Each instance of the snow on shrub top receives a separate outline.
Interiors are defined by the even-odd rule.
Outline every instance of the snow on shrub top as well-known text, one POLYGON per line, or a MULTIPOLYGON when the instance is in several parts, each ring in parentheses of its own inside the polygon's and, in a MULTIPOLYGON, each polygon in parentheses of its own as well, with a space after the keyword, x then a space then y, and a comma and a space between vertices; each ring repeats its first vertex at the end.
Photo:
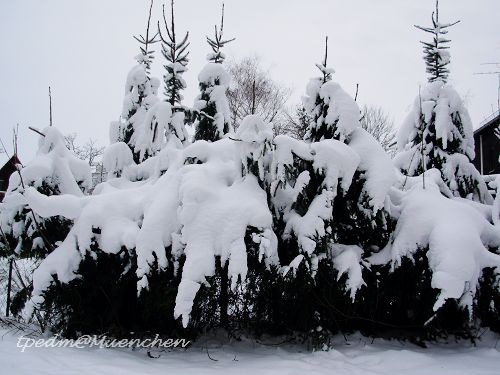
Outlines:
POLYGON ((219 85, 224 86, 229 86, 231 78, 229 74, 223 66, 222 64, 210 62, 203 67, 198 76, 199 83, 204 83, 211 86, 219 85))
POLYGON ((383 208, 388 197, 388 193, 390 189, 396 181, 395 169, 389 155, 385 151, 373 136, 360 127, 357 127, 351 134, 351 138, 348 144, 360 157, 360 162, 357 170, 362 171, 365 179, 363 189, 370 199, 369 202, 375 211, 383 208))
POLYGON ((246 274, 246 247, 244 239, 248 227, 257 228, 253 238, 260 247, 260 258, 270 263, 277 263, 277 240, 272 230, 272 217, 267 204, 266 194, 260 187, 256 177, 251 174, 242 177, 239 151, 235 141, 226 139, 213 143, 200 141, 170 155, 177 157, 161 177, 135 183, 122 179, 114 179, 102 184, 97 195, 69 200, 67 196, 47 197, 31 190, 26 196, 33 208, 43 216, 63 215, 75 219, 75 223, 67 239, 44 260, 34 274, 33 303, 40 302, 40 295, 52 283, 52 275, 56 275, 64 283, 74 278, 80 261, 85 252, 91 251, 91 244, 94 240, 104 252, 116 253, 123 247, 137 254, 138 291, 148 287, 147 275, 156 255, 160 269, 166 267, 166 248, 171 249, 172 256, 177 260, 183 253, 186 257, 176 301, 175 316, 181 316, 184 326, 188 323, 193 301, 201 283, 215 272, 215 255, 229 261, 229 275, 235 283, 239 275, 243 279, 246 274), (101 229, 100 235, 93 232, 96 227, 101 229))
POLYGON ((258 170, 256 173, 260 180, 264 180, 267 169, 271 163, 272 154, 271 145, 273 137, 272 127, 270 123, 265 123, 258 115, 248 115, 243 120, 236 132, 235 137, 240 143, 240 150, 245 173, 249 173, 250 166, 248 165, 248 161, 255 162, 258 170))
POLYGON ((438 79, 425 85, 420 94, 415 100, 413 108, 402 125, 398 133, 398 145, 399 151, 394 160, 395 165, 409 176, 419 175, 429 169, 436 168, 440 171, 443 179, 455 196, 459 196, 490 204, 493 200, 481 175, 470 161, 474 158, 474 141, 471 120, 461 98, 451 85, 445 84, 442 80, 438 79))
POLYGON ((316 78, 311 80, 307 86, 306 91, 306 95, 303 99, 304 106, 309 116, 313 119, 310 124, 305 138, 314 141, 318 141, 324 138, 334 138, 342 141, 346 140, 355 128, 359 126, 360 111, 358 105, 350 95, 346 93, 338 83, 331 81, 323 83, 321 79, 316 78))
POLYGON ((103 156, 103 166, 106 171, 108 171, 108 178, 120 177, 124 168, 134 163, 133 156, 132 152, 126 143, 122 142, 115 142, 106 147, 103 156))
MULTIPOLYGON (((45 136, 40 136, 38 144, 39 147, 35 158, 24 167, 20 171, 25 186, 33 186, 37 188, 41 188, 42 182, 56 189, 62 194, 71 194, 80 196, 85 191, 91 188, 91 170, 89 165, 84 161, 77 158, 65 145, 64 136, 54 127, 48 127, 41 131, 45 136)), ((21 187, 21 179, 18 173, 11 174, 7 195, 21 187)))
POLYGON ((209 62, 203 68, 198 77, 201 93, 196 99, 193 108, 200 112, 201 117, 196 125, 195 139, 200 139, 213 141, 221 138, 230 128, 230 111, 226 93, 230 83, 230 75, 221 64, 213 62, 209 62))
POLYGON ((399 129, 397 137, 399 151, 408 148, 407 144, 413 140, 417 132, 421 131, 420 116, 422 114, 424 118, 425 124, 430 124, 434 116, 435 131, 436 139, 440 140, 442 149, 446 151, 449 141, 455 140, 459 145, 455 152, 459 152, 467 156, 471 160, 475 158, 473 132, 472 123, 469 115, 460 96, 452 86, 445 84, 442 80, 437 80, 424 85, 419 96, 415 98, 414 105, 412 109, 399 129), (458 129, 453 120, 461 120, 461 129, 458 129))

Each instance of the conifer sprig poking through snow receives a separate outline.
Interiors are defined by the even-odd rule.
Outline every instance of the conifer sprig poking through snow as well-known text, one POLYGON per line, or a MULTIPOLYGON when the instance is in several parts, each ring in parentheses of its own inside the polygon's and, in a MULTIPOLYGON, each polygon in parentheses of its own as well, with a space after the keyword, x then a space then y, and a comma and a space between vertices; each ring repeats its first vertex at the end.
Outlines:
POLYGON ((166 71, 165 75, 163 76, 165 85, 164 92, 167 101, 173 107, 180 107, 183 97, 181 93, 186 87, 186 82, 182 76, 187 70, 188 58, 189 52, 187 49, 191 43, 188 42, 189 32, 186 32, 185 36, 179 41, 175 33, 174 10, 174 2, 171 0, 171 20, 169 28, 165 14, 165 6, 163 5, 162 11, 164 24, 167 36, 164 36, 161 32, 160 23, 158 20, 158 30, 162 43, 162 53, 168 62, 164 67, 166 71))
POLYGON ((303 99, 304 108, 308 117, 312 119, 309 125, 304 139, 311 142, 318 141, 324 138, 334 138, 331 136, 323 136, 333 124, 327 124, 325 120, 328 109, 328 103, 324 101, 320 92, 323 85, 331 80, 334 69, 327 67, 328 47, 328 37, 325 38, 325 54, 323 62, 315 65, 322 72, 322 77, 312 78, 306 88, 306 95, 303 99))
POLYGON ((429 82, 433 82, 439 80, 446 82, 448 77, 449 71, 447 67, 450 62, 450 56, 447 44, 451 41, 444 37, 448 32, 447 28, 448 28, 460 22, 460 21, 452 22, 454 23, 443 24, 439 22, 439 1, 436 0, 436 10, 432 14, 432 27, 424 27, 415 25, 415 27, 425 32, 433 35, 433 42, 428 42, 422 41, 424 48, 424 58, 427 67, 425 72, 429 73, 429 82))
POLYGON ((224 4, 222 4, 221 20, 221 24, 219 29, 215 24, 215 29, 214 38, 206 37, 208 43, 212 49, 213 53, 207 55, 207 60, 216 63, 221 63, 225 61, 225 56, 222 51, 222 49, 226 44, 231 42, 235 40, 235 38, 225 40, 223 39, 224 21, 224 4))
POLYGON ((144 64, 146 72, 149 74, 152 62, 154 58, 154 51, 149 49, 150 46, 154 44, 159 42, 158 35, 159 37, 159 31, 152 36, 150 34, 150 25, 154 0, 150 0, 150 5, 148 18, 145 36, 141 35, 137 36, 133 35, 134 39, 140 43, 140 48, 141 54, 136 57, 139 63, 144 64))

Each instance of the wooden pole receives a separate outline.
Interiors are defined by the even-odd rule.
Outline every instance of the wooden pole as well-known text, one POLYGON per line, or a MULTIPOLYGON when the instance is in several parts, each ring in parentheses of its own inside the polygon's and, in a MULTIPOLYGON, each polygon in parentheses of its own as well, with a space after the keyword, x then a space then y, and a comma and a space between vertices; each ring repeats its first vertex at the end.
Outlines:
POLYGON ((11 289, 12 279, 13 261, 14 259, 11 257, 9 261, 9 271, 8 278, 7 293, 6 312, 6 317, 9 317, 10 311, 11 297, 10 299, 11 289))
POLYGON ((255 114, 255 103, 256 95, 255 91, 256 85, 255 80, 253 80, 252 89, 252 108, 251 113, 252 115, 255 114))
POLYGON ((49 125, 51 126, 53 125, 52 112, 52 108, 51 91, 51 87, 49 86, 49 116, 50 116, 49 125))

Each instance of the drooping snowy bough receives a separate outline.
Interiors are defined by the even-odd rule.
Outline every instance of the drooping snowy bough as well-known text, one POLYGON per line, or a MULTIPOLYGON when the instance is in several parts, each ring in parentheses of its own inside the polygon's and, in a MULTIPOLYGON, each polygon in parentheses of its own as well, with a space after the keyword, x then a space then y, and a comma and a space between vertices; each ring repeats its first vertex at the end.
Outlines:
POLYGON ((41 131, 36 157, 25 166, 19 166, 19 171, 11 175, 8 188, 0 210, 0 224, 5 243, 2 244, 6 251, 10 250, 21 257, 44 257, 51 249, 51 245, 55 242, 63 239, 69 230, 70 222, 58 217, 44 219, 37 215, 26 201, 25 193, 29 190, 34 190, 47 196, 58 196, 81 197, 91 189, 91 168, 86 162, 79 159, 71 151, 67 149, 62 134, 54 127, 47 127, 41 131))
MULTIPOLYGON (((226 139, 213 143, 200 141, 169 155, 173 158, 167 171, 157 179, 134 182, 119 177, 102 184, 92 196, 71 199, 66 196, 48 197, 31 190, 27 195, 28 203, 43 217, 60 215, 76 220, 66 240, 46 258, 34 274, 34 302, 41 302, 39 297, 53 281, 53 275, 61 282, 67 282, 76 277, 79 264, 85 253, 92 251, 91 245, 94 241, 103 252, 116 253, 123 247, 136 254, 137 264, 138 292, 149 286, 147 276, 155 258, 159 267, 167 267, 167 250, 176 261, 185 256, 181 279, 176 300, 175 316, 182 316, 184 325, 187 325, 193 301, 200 286, 208 276, 212 276, 215 269, 215 257, 220 256, 223 262, 228 261, 229 276, 235 281, 239 278, 244 280, 246 273, 246 249, 244 239, 248 227, 255 228, 254 241, 260 244, 261 260, 272 263, 277 263, 277 242, 272 227, 272 216, 267 204, 266 193, 259 185, 257 176, 250 174, 242 175, 241 155, 235 141, 226 139), (99 228, 98 235, 94 229, 99 228)), ((157 157, 149 159, 160 163, 161 159, 157 157)), ((117 163, 126 166, 127 162, 117 163)))
POLYGON ((483 179, 480 174, 471 162, 474 158, 474 143, 472 125, 469 115, 459 95, 452 86, 440 80, 435 80, 422 88, 420 96, 416 98, 412 110, 403 123, 398 134, 398 146, 400 151, 395 158, 395 163, 407 176, 417 176, 432 168, 437 168, 441 173, 442 178, 455 196, 467 197, 477 201, 492 204, 492 198, 483 179))

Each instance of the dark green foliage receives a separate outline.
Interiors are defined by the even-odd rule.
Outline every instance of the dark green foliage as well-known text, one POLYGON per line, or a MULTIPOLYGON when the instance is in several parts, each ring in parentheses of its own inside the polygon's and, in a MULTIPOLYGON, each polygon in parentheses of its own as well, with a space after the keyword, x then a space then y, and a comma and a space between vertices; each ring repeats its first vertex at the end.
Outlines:
POLYGON ((367 285, 358 292, 356 299, 355 307, 361 319, 357 328, 366 334, 377 336, 400 338, 405 338, 417 341, 424 340, 432 340, 451 334, 461 337, 472 338, 472 332, 469 321, 468 312, 462 309, 455 300, 449 300, 436 312, 432 311, 439 292, 431 287, 432 274, 426 256, 426 249, 421 249, 410 258, 403 258, 400 265, 391 271, 391 265, 379 266, 372 266, 370 271, 365 270, 363 277, 367 285))
POLYGON ((56 279, 43 295, 45 301, 39 309, 51 315, 51 327, 53 331, 60 333, 66 337, 75 337, 81 334, 110 334, 118 336, 126 335, 137 328, 138 316, 138 309, 136 287, 136 278, 134 267, 130 267, 130 262, 134 261, 124 248, 118 255, 105 253, 95 248, 93 255, 86 253, 81 262, 77 272, 79 277, 66 284, 60 282, 56 279))
MULTIPOLYGON (((151 267, 152 270, 148 276, 149 287, 142 290, 138 299, 138 312, 136 324, 136 330, 142 332, 147 332, 165 334, 181 337, 191 338, 196 336, 197 332, 190 327, 184 330, 179 321, 174 319, 174 314, 175 300, 180 279, 180 271, 176 271, 173 262, 169 261, 168 267, 164 270, 158 270, 156 262, 151 267)), ((180 259, 181 269, 184 259, 180 259)))
MULTIPOLYGON (((0 257, 7 257, 14 254, 18 259, 25 258, 33 258, 44 259, 52 250, 53 245, 57 242, 65 239, 73 223, 71 220, 59 216, 47 218, 42 218, 34 213, 28 206, 23 206, 16 214, 13 222, 23 226, 22 232, 15 235, 11 232, 6 233, 4 232, 0 238, 0 257)), ((37 188, 38 192, 47 196, 60 195, 58 182, 47 179, 42 182, 41 186, 37 188)), ((19 192, 24 191, 24 187, 20 186, 16 189, 19 192)))
POLYGON ((49 323, 53 331, 68 337, 74 337, 80 334, 105 334, 115 337, 136 337, 150 334, 175 335, 190 338, 196 336, 196 331, 192 329, 186 330, 173 317, 175 299, 180 278, 172 263, 164 270, 158 270, 156 262, 152 266, 152 270, 148 276, 150 288, 142 290, 138 297, 137 292, 136 259, 124 248, 117 254, 108 254, 97 248, 94 243, 92 247, 92 254, 86 253, 76 273, 78 277, 67 284, 60 283, 57 278, 44 294, 45 301, 39 310, 50 315, 49 323))
POLYGON ((33 288, 32 284, 31 284, 24 287, 15 294, 12 299, 10 307, 10 313, 14 316, 18 316, 22 311, 31 295, 33 288))
POLYGON ((500 276, 497 270, 491 269, 485 269, 481 280, 480 281, 479 290, 477 296, 477 315, 483 325, 490 328, 494 332, 500 333, 500 276))
MULTIPOLYGON (((194 139, 197 140, 203 140, 211 142, 214 142, 222 138, 223 134, 227 134, 230 130, 229 123, 225 120, 222 134, 217 127, 214 120, 214 117, 217 113, 216 103, 210 100, 210 92, 206 90, 212 87, 212 86, 200 81, 200 90, 201 92, 199 98, 201 100, 206 101, 207 105, 199 112, 197 116, 199 119, 196 125, 194 139)), ((220 83, 219 79, 215 79, 215 85, 219 85, 220 83)))
POLYGON ((346 276, 338 277, 338 272, 332 267, 331 260, 325 259, 319 262, 317 273, 313 280, 308 269, 302 264, 293 276, 277 277, 273 285, 278 291, 280 298, 266 301, 273 312, 269 315, 276 333, 299 333, 310 341, 315 348, 328 343, 330 333, 347 333, 359 331, 366 335, 377 337, 405 339, 421 344, 426 341, 438 339, 450 335, 473 340, 476 333, 475 328, 469 320, 468 312, 462 309, 455 300, 449 300, 436 314, 433 310, 438 291, 431 287, 431 274, 424 251, 419 251, 413 259, 404 258, 400 266, 393 270, 388 266, 373 266, 369 269, 365 268, 362 274, 366 284, 357 293, 353 301, 346 291, 346 276))
POLYGON ((363 189, 365 180, 362 172, 358 170, 355 173, 350 187, 347 192, 340 194, 335 198, 333 206, 332 235, 333 242, 344 244, 357 245, 366 251, 382 248, 387 244, 390 235, 395 227, 395 221, 384 208, 374 212, 369 203, 369 197, 363 189))
POLYGON ((268 332, 272 328, 270 316, 270 308, 268 294, 272 284, 275 284, 276 268, 267 267, 264 259, 259 261, 259 247, 252 239, 252 235, 259 232, 257 228, 248 228, 245 238, 248 255, 247 259, 248 271, 246 278, 239 278, 234 286, 228 276, 228 263, 222 264, 220 257, 216 258, 215 276, 207 277, 207 283, 202 285, 195 299, 189 325, 190 328, 197 332, 204 332, 218 328, 223 328, 233 333, 240 331, 251 332, 255 334, 262 334, 268 332))

